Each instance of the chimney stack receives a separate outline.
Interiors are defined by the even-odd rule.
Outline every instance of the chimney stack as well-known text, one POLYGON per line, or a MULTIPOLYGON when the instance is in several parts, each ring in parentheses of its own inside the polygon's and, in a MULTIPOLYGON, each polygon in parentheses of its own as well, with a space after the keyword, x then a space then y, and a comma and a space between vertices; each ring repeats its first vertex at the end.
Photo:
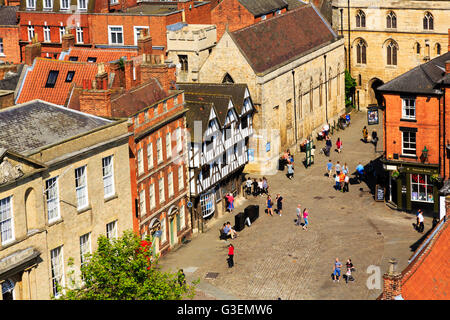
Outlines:
POLYGON ((397 296, 401 295, 402 279, 402 275, 397 272, 397 262, 395 258, 391 258, 389 262, 390 263, 389 267, 388 272, 383 275, 383 287, 382 300, 394 300, 397 296))
POLYGON ((445 63, 445 72, 446 74, 450 74, 450 60, 446 60, 445 63))
POLYGON ((75 37, 70 31, 68 27, 65 28, 65 33, 62 38, 62 51, 68 51, 70 47, 73 47, 75 43, 75 37))
POLYGON ((41 45, 37 40, 35 36, 31 44, 26 45, 24 49, 25 51, 25 64, 28 65, 32 65, 35 58, 41 56, 41 45))
POLYGON ((96 87, 97 90, 106 90, 108 89, 107 86, 108 75, 106 71, 105 72, 105 67, 104 63, 99 63, 98 65, 98 69, 97 73, 95 77, 96 87))
POLYGON ((140 35, 137 41, 138 47, 138 55, 147 54, 152 54, 152 37, 148 34, 148 30, 147 29, 143 29, 140 31, 140 35))

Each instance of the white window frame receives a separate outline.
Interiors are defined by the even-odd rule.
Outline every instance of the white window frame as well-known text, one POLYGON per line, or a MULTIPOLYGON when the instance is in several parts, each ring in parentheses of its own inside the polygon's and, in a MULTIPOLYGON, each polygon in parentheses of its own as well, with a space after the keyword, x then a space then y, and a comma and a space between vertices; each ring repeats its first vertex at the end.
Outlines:
POLYGON ((156 207, 155 189, 155 185, 153 182, 149 187, 149 193, 150 209, 152 209, 156 207))
POLYGON ((178 168, 178 189, 179 191, 184 189, 184 174, 183 165, 180 165, 178 168))
POLYGON ((87 172, 87 166, 85 165, 75 169, 75 182, 76 188, 77 210, 81 210, 88 207, 89 205, 88 193, 87 172), (82 182, 81 177, 85 177, 84 178, 84 184, 80 185, 78 181, 82 182), (85 199, 85 201, 83 202, 79 202, 83 199, 85 199), (80 195, 81 191, 84 195, 80 195), (79 173, 83 174, 80 176, 79 173), (77 178, 77 174, 78 172, 78 176, 77 178))
POLYGON ((108 239, 116 239, 118 238, 117 225, 117 220, 114 220, 106 225, 106 235, 108 239))
POLYGON ((174 194, 173 177, 173 172, 169 172, 168 175, 168 197, 171 198, 174 194))
POLYGON ((51 274, 52 288, 53 296, 57 298, 61 295, 62 291, 58 291, 57 284, 58 284, 62 287, 66 286, 65 285, 64 270, 64 266, 63 245, 55 248, 50 251, 51 263, 51 274))
POLYGON ((77 43, 83 44, 84 42, 84 37, 83 28, 81 27, 76 27, 76 39, 77 43))
POLYGON ((182 151, 183 148, 182 143, 181 127, 178 127, 176 130, 176 143, 177 151, 178 153, 182 151))
POLYGON ((141 147, 137 152, 137 158, 138 172, 138 176, 144 173, 144 167, 143 154, 143 150, 141 147))
POLYGON ((15 240, 14 227, 13 204, 13 196, 9 196, 2 199, 0 199, 0 241, 1 245, 5 245, 15 240), (3 235, 7 233, 9 236, 5 240, 3 235))
POLYGON ((166 232, 167 228, 167 223, 165 217, 163 220, 162 218, 161 225, 161 244, 166 242, 167 240, 166 232))
POLYGON ((416 99, 414 98, 402 98, 402 119, 415 120, 416 118, 416 99), (414 114, 412 116, 411 114, 411 110, 412 110, 414 114), (411 104, 412 101, 412 106, 411 104))
POLYGON ((147 166, 149 170, 154 167, 153 149, 153 143, 151 142, 150 141, 147 145, 147 166))
POLYGON ((65 27, 61 26, 59 28, 60 41, 62 44, 64 33, 65 35, 65 27))
POLYGON ((102 158, 102 173, 103 177, 104 193, 104 197, 107 198, 114 195, 115 193, 114 169, 114 159, 113 155, 112 155, 102 158), (108 189, 110 189, 109 193, 108 189))
POLYGON ((58 176, 51 178, 46 180, 46 187, 47 209, 47 215, 48 223, 51 223, 60 219, 60 210, 59 191, 59 187, 58 176))
POLYGON ((417 137, 416 132, 404 131, 402 131, 402 155, 411 156, 416 155, 417 150, 417 137), (405 134, 414 134, 416 140, 414 143, 416 146, 413 150, 413 148, 405 148, 404 145, 405 142, 410 144, 412 143, 410 142, 411 136, 409 136, 409 141, 407 142, 405 140, 405 134), (406 151, 415 151, 413 152, 404 152, 406 151))
POLYGON ((27 4, 26 9, 30 10, 32 10, 30 9, 35 10, 36 6, 36 0, 27 0, 26 3, 27 4))
POLYGON ((43 0, 43 9, 47 11, 52 10, 53 8, 53 0, 43 0), (46 6, 49 4, 50 4, 50 6, 46 6))
POLYGON ((200 196, 200 202, 201 210, 203 218, 205 218, 209 216, 214 213, 215 209, 215 203, 214 199, 215 197, 215 193, 213 192, 209 192, 211 193, 204 194, 200 196))
POLYGON ((180 208, 180 214, 179 212, 180 218, 180 230, 184 229, 185 227, 185 207, 183 204, 180 208))
POLYGON ((140 214, 141 216, 146 214, 146 204, 145 193, 145 189, 142 189, 139 193, 139 206, 140 214))
POLYGON ((162 143, 162 139, 160 136, 157 140, 157 164, 161 164, 159 163, 163 162, 163 158, 162 143))
POLYGON ((77 7, 79 11, 87 11, 88 5, 89 0, 77 0, 77 7), (84 6, 82 7, 81 5, 83 4, 84 6))
POLYGON ((69 10, 70 8, 70 0, 60 0, 60 10, 69 10), (64 6, 65 2, 67 5, 68 6, 64 6))
POLYGON ((32 41, 35 35, 34 26, 28 25, 27 29, 28 37, 28 41, 32 41))
POLYGON ((80 236, 80 258, 81 266, 85 265, 88 261, 88 258, 85 256, 92 253, 91 246, 91 232, 90 232, 80 236))
POLYGON ((121 25, 108 25, 108 41, 110 45, 124 45, 124 35, 123 26, 121 25), (116 41, 117 39, 117 35, 120 34, 121 34, 121 42, 113 42, 113 36, 112 38, 113 33, 116 34, 116 41), (113 31, 112 28, 120 28, 120 31, 118 30, 113 31))
POLYGON ((51 38, 50 27, 48 26, 44 26, 43 28, 44 42, 51 42, 51 38))
POLYGON ((171 137, 171 133, 170 131, 166 133, 166 159, 167 159, 171 158, 172 154, 172 148, 171 137))
POLYGON ((158 182, 159 194, 159 203, 161 203, 165 202, 165 198, 164 181, 164 175, 163 177, 159 178, 158 182))
POLYGON ((147 29, 147 34, 149 34, 150 30, 149 26, 135 26, 133 27, 134 33, 134 44, 135 46, 139 45, 136 43, 138 42, 139 34, 140 30, 145 29, 147 29))

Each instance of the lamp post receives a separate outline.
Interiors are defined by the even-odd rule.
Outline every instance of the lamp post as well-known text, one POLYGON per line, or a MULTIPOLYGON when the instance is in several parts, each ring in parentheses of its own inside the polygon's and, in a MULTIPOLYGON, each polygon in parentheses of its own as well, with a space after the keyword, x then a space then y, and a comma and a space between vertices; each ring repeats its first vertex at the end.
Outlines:
POLYGON ((422 156, 423 162, 427 161, 428 159, 428 151, 429 151, 425 145, 424 148, 422 151, 422 156))

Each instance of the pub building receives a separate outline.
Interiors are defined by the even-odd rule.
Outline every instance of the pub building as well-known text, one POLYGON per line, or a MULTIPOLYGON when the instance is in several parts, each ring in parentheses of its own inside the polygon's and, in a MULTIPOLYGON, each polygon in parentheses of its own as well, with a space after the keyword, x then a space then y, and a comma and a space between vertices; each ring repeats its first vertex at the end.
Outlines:
POLYGON ((382 160, 384 169, 388 177, 385 184, 386 192, 386 201, 398 209, 410 212, 421 208, 437 217, 440 209, 440 196, 439 191, 449 177, 450 169, 450 154, 449 150, 450 142, 450 51, 416 67, 379 87, 378 91, 383 95, 385 111, 383 127, 384 135, 384 148, 385 152, 382 160))

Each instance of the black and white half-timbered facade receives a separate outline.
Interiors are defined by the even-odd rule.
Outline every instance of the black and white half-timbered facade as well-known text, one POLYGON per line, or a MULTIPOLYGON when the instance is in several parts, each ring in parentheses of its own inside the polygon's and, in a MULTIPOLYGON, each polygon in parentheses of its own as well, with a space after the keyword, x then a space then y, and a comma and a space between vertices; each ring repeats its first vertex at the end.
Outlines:
POLYGON ((249 137, 253 134, 252 119, 254 109, 247 85, 243 84, 207 84, 177 83, 178 89, 185 91, 185 100, 188 111, 186 115, 186 125, 190 136, 189 153, 189 172, 190 194, 193 205, 192 210, 194 214, 193 228, 198 228, 213 217, 221 214, 226 208, 225 195, 231 192, 235 198, 241 195, 242 172, 249 159, 248 150, 249 137))

